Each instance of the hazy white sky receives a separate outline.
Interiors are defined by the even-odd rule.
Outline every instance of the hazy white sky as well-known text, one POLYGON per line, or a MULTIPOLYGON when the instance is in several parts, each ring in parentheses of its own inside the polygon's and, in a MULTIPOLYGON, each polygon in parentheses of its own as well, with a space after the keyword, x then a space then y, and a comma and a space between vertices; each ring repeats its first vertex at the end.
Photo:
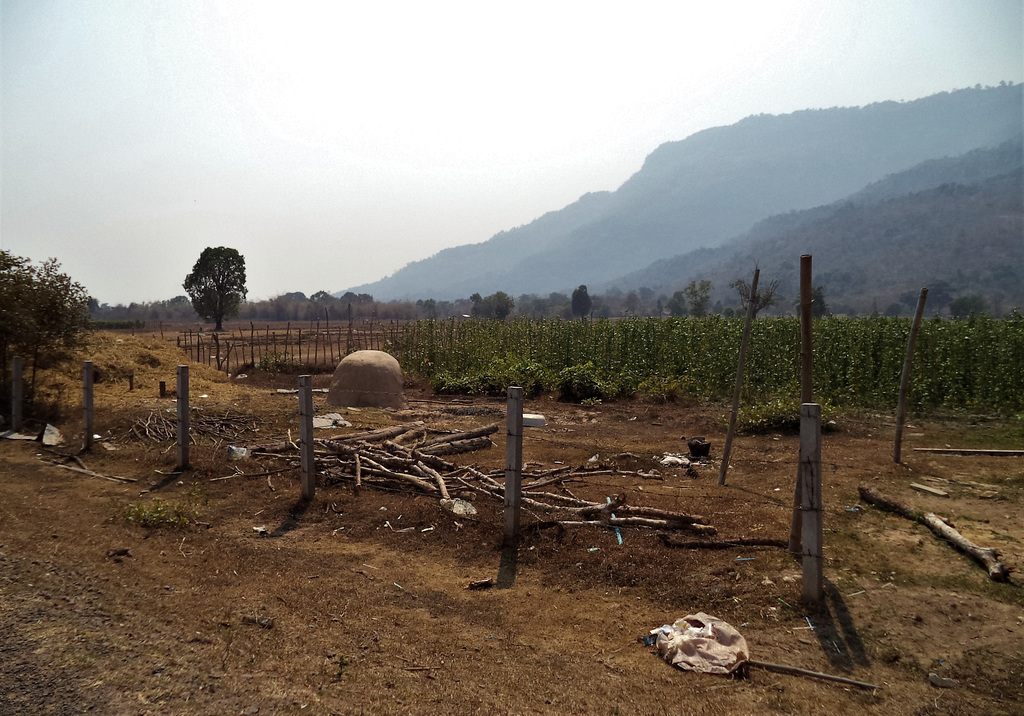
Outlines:
POLYGON ((166 299, 184 293, 180 285, 205 246, 234 246, 246 257, 251 300, 291 291, 335 291, 380 278, 446 247, 477 242, 570 203, 588 191, 617 189, 659 144, 757 114, 915 98, 956 88, 1024 80, 1022 0, 832 0, 727 2, 515 2, 318 2, 230 0, 0 0, 0 248, 37 260, 54 257, 100 301, 112 303, 166 299))

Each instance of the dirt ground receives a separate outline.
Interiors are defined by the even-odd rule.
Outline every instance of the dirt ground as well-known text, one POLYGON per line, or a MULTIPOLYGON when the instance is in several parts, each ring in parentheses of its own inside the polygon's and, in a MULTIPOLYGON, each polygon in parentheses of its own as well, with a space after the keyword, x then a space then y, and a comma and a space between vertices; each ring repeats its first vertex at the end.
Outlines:
MULTIPOLYGON (((320 487, 311 505, 299 501, 299 471, 280 459, 228 461, 226 446, 298 436, 297 399, 274 390, 295 385, 295 376, 254 375, 230 380, 199 365, 192 369, 191 396, 200 416, 244 416, 236 441, 203 437, 192 447, 192 470, 174 475, 174 445, 129 434, 135 419, 165 415, 175 400, 158 398, 158 380, 173 388, 177 352, 157 337, 100 334, 86 351, 100 370, 96 399, 97 444, 81 454, 80 363, 46 377, 62 408, 57 423, 67 442, 50 450, 36 442, 0 440, 0 714, 548 714, 1024 714, 1024 580, 1014 571, 1009 584, 993 583, 979 566, 921 527, 860 502, 856 486, 866 482, 887 495, 948 518, 969 540, 998 549, 1011 569, 1024 564, 1024 457, 971 457, 915 452, 914 447, 1024 447, 1022 420, 912 417, 904 444, 904 466, 891 461, 894 420, 890 415, 844 414, 823 441, 827 601, 818 609, 801 606, 801 564, 781 548, 669 549, 653 529, 623 528, 621 546, 612 530, 527 530, 515 558, 513 586, 471 591, 467 585, 509 569, 511 554, 501 552, 502 504, 478 496, 476 518, 456 517, 428 496, 364 488, 356 497, 349 482, 320 487), (638 640, 652 629, 699 610, 724 619, 744 633, 753 659, 828 673, 878 685, 874 691, 753 669, 746 680, 690 673, 669 666, 638 640), (163 511, 189 515, 188 526, 141 527, 125 516, 163 511), (62 469, 50 463, 73 453, 93 472, 137 480, 124 484, 62 469), (913 491, 911 481, 945 490, 948 499, 913 491), (955 680, 955 688, 933 687, 928 674, 955 680)), ((546 397, 526 403, 526 411, 546 415, 547 427, 526 429, 524 455, 528 469, 600 464, 622 472, 569 480, 561 488, 593 501, 624 493, 629 503, 704 515, 722 538, 788 538, 798 448, 795 434, 738 437, 726 487, 716 486, 726 406, 619 402, 581 407, 546 397), (664 452, 686 452, 682 437, 697 434, 712 441, 711 460, 693 476, 656 464, 664 452)), ((353 427, 320 432, 326 436, 417 419, 433 430, 469 429, 504 420, 503 400, 450 398, 410 384, 408 411, 343 410, 353 427)), ((504 429, 489 449, 452 457, 453 462, 493 469, 504 466, 504 429)))

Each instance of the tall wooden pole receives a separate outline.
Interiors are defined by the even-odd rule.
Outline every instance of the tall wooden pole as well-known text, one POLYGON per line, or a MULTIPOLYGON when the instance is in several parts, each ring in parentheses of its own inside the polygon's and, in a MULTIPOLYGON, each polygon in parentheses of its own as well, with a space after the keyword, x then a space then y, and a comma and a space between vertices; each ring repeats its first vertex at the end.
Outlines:
POLYGON ((756 310, 757 288, 759 277, 759 269, 755 268, 751 286, 746 319, 742 335, 738 359, 738 364, 731 415, 721 463, 718 484, 725 485, 731 450, 738 415, 743 379, 746 352, 752 323, 756 310))
POLYGON ((900 385, 897 410, 893 457, 895 463, 899 464, 901 460, 901 451, 906 409, 906 399, 909 388, 911 377, 913 354, 917 336, 922 319, 927 298, 928 288, 922 288, 917 308, 911 329, 900 385))
POLYGON ((189 411, 189 365, 178 365, 177 370, 177 401, 176 405, 177 417, 177 471, 184 471, 189 465, 190 416, 189 411))
POLYGON ((84 439, 83 450, 90 450, 93 442, 94 428, 94 407, 93 394, 94 376, 93 363, 90 361, 85 361, 83 365, 83 392, 84 414, 84 439))
POLYGON ((12 362, 12 376, 11 407, 12 423, 11 427, 14 432, 19 432, 23 426, 22 408, 23 400, 23 391, 22 360, 21 356, 14 356, 12 362))
POLYGON ((510 386, 507 395, 507 410, 506 457, 504 503, 504 541, 507 546, 517 544, 520 533, 521 487, 523 443, 523 391, 522 387, 510 386))
POLYGON ((803 602, 811 604, 818 604, 823 598, 823 550, 821 460, 821 406, 814 403, 804 403, 801 407, 800 434, 800 456, 799 470, 802 488, 801 492, 802 532, 803 602))
MULTIPOLYGON (((812 255, 801 255, 800 273, 801 365, 801 404, 813 402, 812 372, 813 362, 812 340, 813 332, 812 293, 812 255)), ((794 554, 800 553, 802 540, 802 519, 801 515, 802 497, 802 485, 799 470, 795 485, 789 545, 789 551, 794 554)))
POLYGON ((300 452, 301 474, 301 495, 303 500, 312 500, 315 494, 315 463, 313 447, 313 418, 312 383, 310 375, 300 375, 298 382, 299 413, 300 419, 300 452))

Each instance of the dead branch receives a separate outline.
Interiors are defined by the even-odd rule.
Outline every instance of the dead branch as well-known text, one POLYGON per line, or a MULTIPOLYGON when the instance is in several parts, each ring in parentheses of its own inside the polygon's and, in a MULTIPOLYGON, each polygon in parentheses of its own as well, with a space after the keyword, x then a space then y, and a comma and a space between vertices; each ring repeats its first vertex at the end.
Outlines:
POLYGON ((999 561, 999 553, 994 549, 980 547, 966 538, 955 529, 933 513, 923 513, 904 504, 883 496, 871 487, 863 484, 858 487, 861 498, 882 510, 892 512, 923 525, 984 566, 992 580, 1003 582, 1009 581, 1009 569, 999 561))
POLYGON ((336 436, 334 440, 340 442, 346 442, 363 441, 372 442, 381 441, 394 438, 405 433, 423 426, 423 421, 415 421, 415 422, 369 431, 340 436, 336 436))
POLYGON ((120 483, 132 483, 137 482, 137 478, 132 478, 117 476, 110 476, 101 474, 91 470, 72 466, 59 463, 54 460, 49 463, 53 466, 86 475, 120 483))
POLYGON ((738 547, 778 547, 784 549, 788 548, 788 540, 761 538, 739 538, 728 540, 719 540, 715 541, 699 540, 679 541, 664 533, 658 534, 667 548, 723 550, 738 547))
POLYGON ((493 445, 492 441, 486 437, 478 437, 439 444, 427 447, 420 448, 419 452, 430 455, 445 455, 470 452, 489 447, 493 445))
POLYGON ((747 664, 752 667, 760 668, 771 672, 810 677, 850 685, 869 690, 877 690, 879 687, 877 685, 822 673, 789 666, 751 660, 747 660, 747 664))
POLYGON ((433 446, 465 440, 488 436, 496 432, 500 428, 496 423, 475 430, 455 433, 434 438, 422 443, 417 446, 418 449, 424 450, 433 446))

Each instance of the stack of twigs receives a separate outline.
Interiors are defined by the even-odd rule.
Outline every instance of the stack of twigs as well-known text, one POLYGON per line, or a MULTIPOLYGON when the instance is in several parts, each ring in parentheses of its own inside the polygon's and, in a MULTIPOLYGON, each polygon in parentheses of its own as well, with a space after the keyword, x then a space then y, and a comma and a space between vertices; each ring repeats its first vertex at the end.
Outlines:
MULTIPOLYGON (((504 500, 503 471, 486 473, 473 466, 457 466, 441 456, 473 451, 493 445, 489 437, 499 429, 497 423, 475 430, 429 437, 422 421, 315 441, 318 478, 329 484, 352 482, 357 491, 363 486, 419 492, 450 501, 452 493, 463 494, 468 491, 500 501, 504 500)), ((716 531, 704 517, 627 504, 625 494, 605 502, 593 502, 579 498, 564 487, 564 483, 600 474, 611 474, 614 470, 566 466, 550 470, 523 471, 522 508, 538 517, 536 528, 589 526, 616 527, 643 527, 664 530, 685 530, 703 535, 713 535, 716 531), (561 483, 563 495, 539 489, 561 483)), ((294 459, 295 442, 284 441, 248 447, 252 455, 294 459)))
MULTIPOLYGON (((222 415, 202 415, 194 410, 189 421, 192 441, 196 442, 199 437, 205 437, 218 442, 239 442, 246 433, 255 432, 257 425, 256 419, 250 416, 236 415, 226 412, 222 415)), ((119 442, 128 442, 134 438, 144 441, 164 442, 177 440, 177 416, 173 413, 154 410, 144 417, 140 417, 133 421, 128 430, 119 438, 119 442)))

